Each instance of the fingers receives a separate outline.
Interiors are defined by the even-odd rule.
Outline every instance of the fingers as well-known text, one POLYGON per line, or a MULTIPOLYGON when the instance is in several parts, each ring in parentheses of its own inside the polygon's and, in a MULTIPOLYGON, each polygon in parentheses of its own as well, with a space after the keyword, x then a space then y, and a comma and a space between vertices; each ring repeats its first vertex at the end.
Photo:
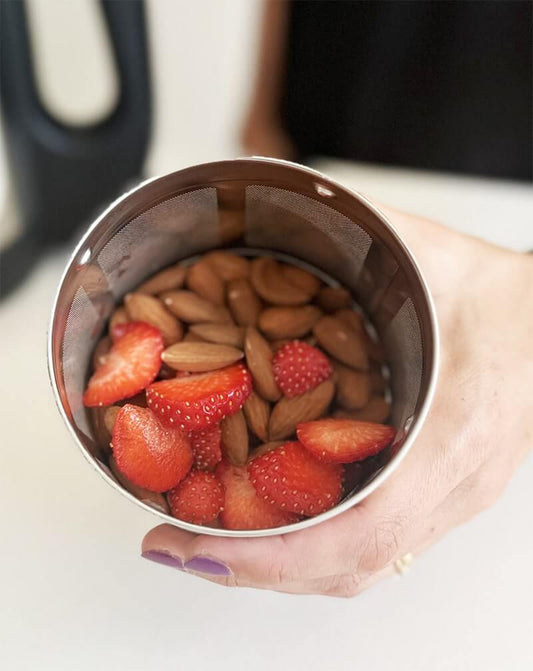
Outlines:
MULTIPOLYGON (((232 562, 237 568, 236 574, 232 572, 227 575, 217 575, 208 571, 214 571, 213 564, 202 564, 195 561, 198 557, 206 561, 216 562, 220 567, 221 561, 218 556, 204 554, 189 556, 190 551, 196 551, 194 540, 207 538, 193 534, 168 525, 161 525, 148 533, 143 542, 142 549, 145 557, 175 568, 179 568, 222 586, 231 587, 247 587, 272 590, 292 594, 319 594, 346 598, 357 595, 378 581, 394 573, 393 565, 389 565, 363 579, 354 573, 341 575, 334 574, 312 579, 299 581, 280 581, 279 576, 275 576, 272 583, 261 580, 247 578, 247 571, 238 570, 239 563, 232 562)), ((226 552, 223 566, 229 569, 231 560, 226 552)), ((223 539, 232 544, 236 539, 223 539)), ((259 539, 246 539, 247 543, 259 539)))
POLYGON ((169 525, 163 525, 149 532, 143 542, 143 553, 166 553, 181 563, 185 570, 215 579, 222 584, 301 592, 320 588, 326 592, 354 593, 405 553, 414 550, 418 530, 426 528, 429 515, 446 497, 456 484, 443 465, 438 443, 427 448, 430 433, 424 434, 407 456, 400 469, 381 487, 359 505, 329 520, 308 529, 278 536, 254 538, 229 538, 193 534, 169 525))
POLYGON ((374 574, 382 570, 404 551, 403 538, 412 519, 418 515, 420 500, 428 501, 429 497, 419 497, 415 503, 412 490, 421 488, 423 466, 414 461, 413 465, 404 469, 404 476, 385 486, 358 506, 311 528, 279 536, 256 538, 227 538, 192 534, 166 524, 150 531, 143 541, 143 553, 165 553, 180 560, 186 570, 228 579, 227 584, 274 589, 285 589, 313 581, 322 581, 328 576, 352 576, 344 579, 352 591, 374 574))

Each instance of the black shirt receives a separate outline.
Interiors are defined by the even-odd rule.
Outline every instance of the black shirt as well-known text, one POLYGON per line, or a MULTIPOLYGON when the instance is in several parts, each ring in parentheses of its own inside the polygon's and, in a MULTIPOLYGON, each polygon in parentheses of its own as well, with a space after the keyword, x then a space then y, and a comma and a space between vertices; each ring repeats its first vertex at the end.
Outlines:
POLYGON ((282 109, 284 122, 303 160, 318 154, 365 161, 525 180, 533 179, 532 116, 532 55, 533 2, 517 0, 401 1, 304 1, 290 2, 286 78, 282 109))

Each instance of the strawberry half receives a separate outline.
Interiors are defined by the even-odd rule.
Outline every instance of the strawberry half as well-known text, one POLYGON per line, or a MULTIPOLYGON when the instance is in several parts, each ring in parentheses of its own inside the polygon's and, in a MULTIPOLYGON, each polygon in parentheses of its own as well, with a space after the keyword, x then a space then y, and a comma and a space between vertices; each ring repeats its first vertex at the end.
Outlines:
POLYGON ((302 394, 314 388, 331 376, 332 370, 330 361, 322 351, 304 342, 296 340, 286 344, 279 349, 273 358, 273 371, 276 382, 285 396, 292 397, 302 394))
POLYGON ((120 471, 135 484, 155 492, 164 492, 176 486, 187 474, 192 466, 193 458, 191 447, 186 434, 179 430, 165 428, 151 410, 126 403, 118 412, 112 432, 112 448, 116 463, 120 471))
POLYGON ((298 516, 288 511, 283 511, 269 503, 259 498, 249 478, 249 474, 246 467, 234 466, 224 460, 216 468, 216 474, 223 484, 225 492, 224 508, 220 515, 220 519, 224 528, 238 530, 263 529, 277 527, 298 521, 298 516))
POLYGON ((196 431, 217 423, 226 416, 233 414, 241 408, 252 391, 251 375, 241 363, 206 373, 156 382, 147 388, 147 404, 166 426, 174 426, 187 431, 196 431))
POLYGON ((161 354, 164 348, 163 339, 159 330, 144 322, 132 322, 127 324, 120 324, 115 327, 112 334, 113 344, 106 358, 106 362, 96 370, 90 379, 83 398, 84 405, 89 407, 111 405, 117 401, 133 396, 141 391, 155 379, 161 366, 161 354))
POLYGON ((279 447, 251 460, 248 465, 248 469, 252 483, 259 496, 282 509, 308 516, 313 516, 331 508, 341 499, 343 470, 341 465, 324 463, 318 460, 298 442, 287 443, 279 447))
POLYGON ((189 434, 191 445, 193 451, 195 467, 200 470, 213 471, 217 463, 222 459, 221 444, 221 433, 220 424, 215 425, 198 431, 194 431, 189 434))
POLYGON ((310 422, 302 423, 297 426, 297 434, 298 438, 305 448, 324 461, 342 463, 357 461, 376 454, 389 445, 395 436, 396 431, 393 427, 381 424, 345 419, 338 419, 330 418, 310 422))
POLYGON ((167 496, 173 517, 195 524, 205 524, 214 521, 223 509, 224 499, 224 490, 222 484, 214 474, 203 471, 191 471, 187 477, 176 487, 168 492, 167 496))

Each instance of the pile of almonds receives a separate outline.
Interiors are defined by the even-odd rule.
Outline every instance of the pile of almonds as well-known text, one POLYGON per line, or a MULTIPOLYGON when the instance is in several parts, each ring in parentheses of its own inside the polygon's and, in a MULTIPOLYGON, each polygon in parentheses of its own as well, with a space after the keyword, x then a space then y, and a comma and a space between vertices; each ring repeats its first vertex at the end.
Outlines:
MULTIPOLYGON (((242 362, 249 373, 254 387, 241 409, 220 419, 219 438, 226 470, 220 480, 227 484, 231 467, 242 468, 253 460, 295 440, 298 426, 326 417, 384 424, 389 417, 388 386, 383 348, 371 335, 362 312, 355 305, 351 294, 344 288, 325 285, 317 276, 301 268, 265 256, 250 258, 217 249, 204 255, 191 265, 178 264, 159 272, 126 296, 109 320, 109 334, 102 338, 95 349, 92 362, 94 372, 106 364, 113 344, 112 333, 119 333, 123 325, 141 322, 157 329, 162 337, 161 365, 156 380, 169 380, 225 369, 232 370, 242 362), (296 361, 312 361, 309 381, 290 373, 296 361)), ((90 403, 95 436, 105 460, 118 481, 139 499, 165 512, 176 514, 175 490, 169 493, 155 492, 132 481, 119 467, 110 446, 116 417, 124 404, 154 409, 158 394, 150 394, 150 386, 147 391, 109 405, 105 402, 90 403)), ((210 435, 197 431, 193 443, 196 469, 211 471, 216 464, 202 462, 202 441, 211 440, 210 435)), ((361 462, 344 466, 344 491, 350 491, 364 472, 361 462)), ((300 518, 284 518, 272 521, 271 527, 300 518)), ((196 475, 198 492, 208 475, 196 475)))

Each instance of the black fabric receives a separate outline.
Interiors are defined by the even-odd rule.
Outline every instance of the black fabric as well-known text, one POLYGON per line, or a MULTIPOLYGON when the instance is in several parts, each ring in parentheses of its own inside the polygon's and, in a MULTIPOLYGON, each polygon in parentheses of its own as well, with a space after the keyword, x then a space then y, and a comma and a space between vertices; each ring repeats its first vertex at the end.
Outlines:
POLYGON ((533 3, 528 1, 349 1, 298 1, 290 3, 286 82, 282 105, 283 120, 303 159, 322 155, 389 164, 525 180, 533 179, 532 108, 533 57, 532 52, 533 3))

